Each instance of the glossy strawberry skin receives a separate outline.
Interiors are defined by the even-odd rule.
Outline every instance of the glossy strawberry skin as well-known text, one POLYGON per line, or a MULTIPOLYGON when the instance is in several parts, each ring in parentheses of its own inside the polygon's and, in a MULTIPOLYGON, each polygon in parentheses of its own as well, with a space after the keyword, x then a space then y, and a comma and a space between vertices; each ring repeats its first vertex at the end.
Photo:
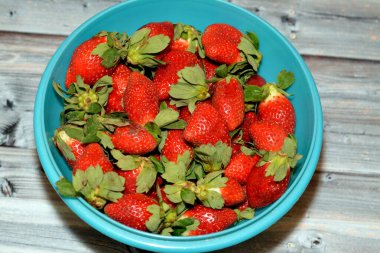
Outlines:
POLYGON ((249 134, 249 130, 251 126, 254 122, 258 120, 258 119, 257 115, 253 112, 247 112, 245 115, 242 126, 241 125, 242 135, 242 140, 245 142, 250 142, 252 141, 249 134))
POLYGON ((124 171, 120 170, 117 172, 120 176, 124 177, 125 181, 124 186, 124 194, 127 194, 136 193, 136 182, 137 178, 141 172, 142 171, 142 167, 141 166, 137 168, 132 170, 124 171))
POLYGON ((188 210, 183 214, 182 218, 192 218, 197 219, 200 223, 198 227, 194 230, 189 231, 185 232, 185 235, 192 236, 208 234, 220 231, 226 229, 232 225, 237 221, 237 217, 236 213, 232 210, 228 208, 218 209, 214 209, 206 207, 202 205, 195 205, 194 207, 188 210))
POLYGON ((233 131, 235 129, 243 122, 244 118, 244 109, 245 111, 244 96, 243 90, 238 80, 231 78, 230 82, 227 82, 226 79, 217 82, 215 86, 214 93, 212 97, 212 104, 226 121, 229 131, 233 131))
POLYGON ((176 84, 179 78, 177 72, 181 70, 186 67, 194 66, 199 64, 199 60, 197 56, 193 53, 186 51, 174 50, 167 53, 162 59, 166 64, 159 67, 156 72, 153 81, 157 88, 159 100, 165 100, 169 99, 169 93, 171 85, 176 84))
POLYGON ((115 203, 108 203, 104 209, 104 212, 111 218, 127 226, 143 231, 147 231, 146 222, 148 221, 152 214, 147 210, 148 206, 154 205, 158 205, 157 201, 143 194, 136 193, 132 194, 127 194, 125 195, 115 203))
POLYGON ((203 34, 202 39, 202 44, 203 44, 206 56, 215 61, 219 63, 231 64, 242 61, 244 59, 240 56, 240 52, 238 46, 240 42, 243 35, 239 30, 227 24, 212 24, 206 28, 203 34))
POLYGON ((252 124, 250 128, 250 135, 257 149, 261 150, 270 151, 278 151, 282 148, 284 141, 287 136, 287 134, 283 128, 279 125, 264 121, 257 121, 252 124))
POLYGON ((263 101, 259 104, 258 109, 258 116, 261 120, 277 124, 283 127, 287 134, 293 134, 295 129, 295 119, 296 119, 294 107, 288 98, 282 94, 277 91, 274 95, 270 95, 263 101))
POLYGON ((99 165, 102 169, 104 173, 115 170, 114 169, 112 163, 110 162, 108 158, 105 154, 101 146, 97 143, 89 143, 84 149, 83 153, 77 160, 73 168, 73 174, 75 174, 77 170, 81 170, 85 171, 91 166, 95 166, 99 165))
POLYGON ((199 146, 203 144, 207 144, 209 143, 213 145, 220 141, 230 145, 230 139, 227 125, 216 109, 208 103, 201 103, 197 105, 189 121, 187 126, 184 131, 184 136, 185 140, 195 146, 199 146))
POLYGON ((91 85, 95 84, 99 79, 105 75, 111 75, 115 68, 113 67, 108 69, 101 65, 102 59, 97 55, 93 55, 92 52, 98 45, 107 42, 107 36, 95 36, 90 39, 84 42, 76 48, 74 52, 70 61, 68 69, 66 75, 66 79, 65 83, 67 88, 69 88, 71 83, 75 82, 77 75, 80 75, 85 83, 91 85))
POLYGON ((154 120, 159 111, 157 92, 156 88, 152 81, 140 73, 138 72, 132 72, 129 77, 127 86, 125 90, 123 100, 124 106, 124 110, 128 115, 129 119, 138 124, 143 125, 154 120))
POLYGON ((231 160, 225 170, 225 176, 230 179, 236 179, 241 185, 245 185, 247 182, 248 177, 251 171, 254 167, 260 158, 258 155, 249 156, 244 154, 245 153, 239 153, 231 158, 231 160))
POLYGON ((226 187, 220 188, 220 192, 224 201, 224 206, 228 207, 237 205, 245 201, 246 199, 246 194, 243 188, 236 179, 232 178, 228 178, 228 180, 225 186, 226 187))
POLYGON ((247 80, 246 84, 249 85, 254 85, 260 87, 264 86, 266 84, 266 80, 261 76, 257 74, 255 75, 254 75, 247 80))
POLYGON ((143 127, 137 124, 131 123, 133 124, 123 127, 117 128, 111 138, 112 141, 116 149, 121 150, 124 154, 141 155, 148 153, 152 151, 157 147, 157 143, 154 137, 143 127))
POLYGON ((176 162, 177 162, 178 156, 183 154, 186 150, 190 152, 190 156, 193 157, 193 148, 189 145, 188 145, 183 137, 183 131, 181 130, 169 130, 168 133, 164 146, 162 149, 161 154, 166 157, 169 161, 176 162))
POLYGON ((107 104, 106 111, 107 113, 118 112, 122 112, 124 111, 123 104, 123 96, 127 86, 128 82, 129 75, 130 75, 132 71, 126 66, 123 64, 119 64, 116 68, 114 72, 111 77, 112 77, 113 85, 113 89, 109 96, 107 104))
POLYGON ((266 169, 270 163, 268 163, 263 166, 259 167, 254 167, 249 175, 246 187, 247 192, 247 196, 250 207, 255 208, 259 208, 264 207, 272 203, 278 199, 283 195, 287 188, 289 183, 290 177, 290 169, 286 176, 283 180, 278 182, 274 181, 273 176, 265 177, 266 169))

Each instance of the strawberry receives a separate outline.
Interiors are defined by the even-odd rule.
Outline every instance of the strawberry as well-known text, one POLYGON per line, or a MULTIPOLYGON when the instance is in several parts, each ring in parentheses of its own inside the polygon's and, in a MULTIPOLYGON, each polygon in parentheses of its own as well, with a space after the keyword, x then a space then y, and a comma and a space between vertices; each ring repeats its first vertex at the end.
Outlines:
POLYGON ((174 33, 174 27, 173 23, 166 21, 162 22, 152 22, 145 25, 141 28, 149 28, 150 30, 149 37, 153 37, 159 35, 163 35, 168 37, 170 42, 169 43, 165 50, 160 53, 157 57, 157 58, 161 58, 167 53, 171 50, 173 41, 174 33))
POLYGON ((184 212, 180 219, 192 218, 199 222, 198 226, 194 229, 186 231, 181 235, 192 236, 214 233, 226 229, 232 225, 237 221, 237 215, 233 210, 226 208, 221 209, 217 210, 200 205, 197 205, 192 208, 184 212))
POLYGON ((142 166, 139 166, 138 168, 131 170, 124 171, 120 170, 117 172, 119 176, 121 176, 125 179, 124 190, 124 194, 138 193, 136 191, 136 184, 137 178, 140 174, 142 170, 142 166))
POLYGON ((233 206, 241 203, 245 201, 246 199, 246 195, 244 191, 242 186, 240 185, 238 181, 233 178, 228 178, 228 180, 225 185, 225 186, 218 189, 211 189, 218 192, 219 192, 224 200, 224 206, 229 207, 229 206, 233 206))
POLYGON ((257 121, 252 124, 249 132, 252 139, 257 149, 269 151, 276 151, 280 150, 284 142, 284 140, 287 136, 287 134, 283 128, 279 125, 264 121, 257 121))
POLYGON ((277 88, 271 84, 267 85, 269 95, 262 101, 260 102, 257 110, 258 116, 261 120, 277 124, 283 127, 287 134, 293 134, 295 127, 295 112, 294 108, 292 104, 286 96, 277 88))
POLYGON ((156 200, 147 196, 143 194, 138 193, 134 193, 125 195, 121 198, 115 203, 110 203, 105 206, 104 211, 106 215, 115 220, 127 226, 143 231, 148 231, 147 223, 151 219, 152 215, 150 208, 154 207, 158 209, 160 208, 156 200))
POLYGON ((221 63, 232 64, 238 62, 243 61, 243 59, 238 48, 239 43, 241 42, 241 38, 243 35, 239 30, 227 24, 213 24, 206 27, 202 37, 202 44, 203 44, 206 56, 215 61, 221 63))
POLYGON ((123 153, 128 154, 140 155, 148 153, 154 150, 157 146, 157 142, 155 138, 143 127, 137 124, 131 123, 131 125, 117 128, 111 138, 113 144, 115 148, 122 151, 123 153))
POLYGON ((234 64, 234 65, 238 64, 239 68, 231 72, 235 72, 241 70, 242 67, 248 66, 255 71, 257 71, 261 58, 261 54, 257 50, 256 46, 251 37, 252 33, 248 33, 247 35, 243 35, 239 30, 227 24, 212 24, 205 28, 202 38, 202 42, 206 56, 212 60, 220 63, 230 65, 234 64))
POLYGON ((226 121, 229 131, 236 129, 243 121, 244 117, 245 104, 244 106, 244 95, 243 90, 238 80, 232 77, 228 82, 225 78, 221 80, 216 83, 214 93, 212 97, 212 104, 224 119, 226 121))
POLYGON ((122 112, 124 111, 123 104, 123 96, 127 86, 128 82, 129 75, 130 75, 132 71, 126 66, 122 64, 121 64, 116 67, 116 68, 114 72, 111 77, 112 77, 113 85, 112 84, 113 89, 109 96, 107 104, 106 111, 107 113, 116 112, 122 112))
POLYGON ((193 66, 199 63, 198 57, 193 53, 186 51, 173 50, 167 53, 162 59, 166 64, 158 68, 153 79, 153 81, 157 88, 159 100, 165 100, 169 98, 169 94, 170 86, 177 83, 179 79, 177 72, 186 67, 187 66, 193 66))
POLYGON ((183 137, 183 131, 181 130, 170 130, 167 132, 167 136, 165 140, 164 145, 161 151, 161 154, 166 157, 169 161, 176 162, 179 154, 180 155, 182 155, 187 149, 190 153, 190 156, 192 159, 193 155, 193 151, 192 147, 188 145, 185 141, 183 137))
POLYGON ((173 42, 171 46, 172 51, 173 50, 177 50, 188 51, 194 53, 198 51, 200 51, 198 53, 203 56, 204 52, 202 50, 198 50, 201 48, 199 44, 200 42, 200 32, 197 31, 193 26, 189 25, 185 25, 181 23, 177 23, 174 27, 174 35, 173 42))
POLYGON ((190 119, 192 114, 191 113, 188 108, 189 107, 183 107, 180 109, 180 113, 179 118, 185 121, 186 122, 188 122, 190 119))
POLYGON ((272 203, 282 196, 286 190, 288 186, 290 178, 290 169, 287 169, 286 176, 280 181, 275 181, 273 176, 266 176, 266 172, 267 168, 270 163, 266 163, 266 164, 260 167, 254 167, 251 172, 248 178, 246 187, 247 191, 247 196, 250 207, 255 208, 260 208, 268 205, 272 203))
POLYGON ((156 88, 152 81, 140 73, 138 72, 132 72, 128 80, 128 84, 124 93, 123 101, 124 105, 124 110, 128 115, 129 119, 141 125, 144 125, 149 122, 152 122, 158 113, 159 111, 157 92, 156 88))
POLYGON ((251 139, 249 134, 249 130, 253 122, 257 121, 257 115, 253 112, 247 112, 245 115, 242 126, 241 127, 242 133, 242 137, 241 137, 244 142, 251 142, 251 139))
POLYGON ((224 120, 220 115, 218 111, 211 105, 207 103, 202 103, 197 105, 189 121, 187 126, 184 131, 184 136, 185 140, 196 146, 203 144, 216 144, 219 140, 230 145, 230 139, 229 135, 228 128, 224 120))
POLYGON ((107 68, 102 65, 102 58, 98 55, 92 53, 98 45, 107 43, 107 36, 94 36, 77 47, 74 52, 70 61, 68 69, 66 75, 66 88, 69 88, 72 83, 75 82, 78 75, 82 77, 84 82, 90 85, 94 84, 103 76, 112 74, 115 68, 113 67, 107 68))
POLYGON ((247 80, 246 84, 249 85, 254 85, 260 87, 264 86, 266 84, 266 80, 261 76, 257 74, 256 74, 252 76, 247 80))
POLYGON ((69 136, 64 129, 57 129, 54 135, 53 140, 55 144, 60 151, 71 168, 73 168, 75 164, 77 159, 83 154, 85 149, 85 145, 78 140, 69 136))
POLYGON ((247 181, 248 176, 250 173, 252 169, 256 164, 259 160, 261 158, 257 155, 250 156, 243 153, 239 153, 231 158, 231 160, 227 167, 225 169, 225 177, 229 178, 230 179, 236 179, 241 185, 245 185, 247 181))
POLYGON ((104 173, 115 170, 114 169, 112 163, 110 162, 108 158, 105 154, 101 146, 97 143, 90 143, 85 147, 82 155, 77 159, 75 164, 73 168, 73 174, 75 174, 77 170, 81 170, 86 171, 89 167, 99 165, 104 173))

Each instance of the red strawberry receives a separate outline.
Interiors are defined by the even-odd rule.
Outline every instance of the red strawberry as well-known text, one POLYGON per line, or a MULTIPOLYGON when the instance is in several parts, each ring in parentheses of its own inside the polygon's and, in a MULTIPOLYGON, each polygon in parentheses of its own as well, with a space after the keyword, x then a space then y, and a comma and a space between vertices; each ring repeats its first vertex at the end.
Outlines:
POLYGON ((199 46, 199 40, 200 36, 199 32, 192 26, 188 25, 185 25, 181 23, 176 23, 174 29, 174 36, 172 45, 171 49, 176 50, 189 51, 194 53, 198 50, 199 46))
POLYGON ((110 162, 108 158, 105 154, 101 146, 97 143, 89 143, 85 148, 83 153, 77 160, 73 168, 73 174, 75 174, 77 170, 81 170, 86 171, 90 166, 94 166, 99 165, 102 169, 104 173, 115 170, 114 169, 112 163, 110 162))
POLYGON ((118 170, 118 172, 117 172, 120 176, 124 177, 125 181, 124 188, 124 194, 127 194, 136 193, 136 182, 137 178, 141 172, 142 170, 142 166, 141 166, 137 168, 136 169, 123 171, 124 170, 118 170))
MULTIPOLYGON (((249 209, 249 205, 248 198, 246 198, 246 200, 238 205, 237 207, 236 205, 236 209, 237 209, 242 212, 243 211, 247 209, 248 207, 249 209)), ((247 186, 243 186, 243 191, 244 189, 245 194, 247 194, 246 187, 247 186)))
POLYGON ((167 53, 162 59, 166 64, 159 67, 156 72, 153 81, 157 88, 159 100, 165 100, 169 99, 169 93, 171 85, 176 84, 179 78, 177 72, 183 69, 183 68, 193 66, 199 63, 198 57, 194 54, 190 52, 186 51, 173 50, 167 53))
POLYGON ((260 208, 268 205, 272 203, 282 196, 286 190, 288 186, 290 178, 290 169, 287 170, 287 173, 284 179, 280 181, 275 181, 273 176, 266 176, 266 170, 269 164, 267 162, 264 166, 258 167, 254 167, 249 175, 246 187, 247 191, 247 196, 249 203, 250 207, 255 208, 260 208))
POLYGON ((293 134, 295 127, 295 119, 296 119, 294 107, 287 97, 280 92, 274 85, 268 85, 269 94, 267 98, 261 102, 259 104, 257 112, 258 112, 258 116, 261 120, 266 121, 277 124, 283 127, 287 134, 293 134))
POLYGON ((244 95, 242 87, 237 79, 231 78, 229 82, 225 79, 221 80, 216 83, 212 100, 213 105, 225 120, 228 126, 229 132, 235 129, 243 122, 245 106, 244 101, 244 95))
POLYGON ((237 217, 236 213, 232 210, 227 208, 219 209, 218 210, 206 207, 202 205, 197 205, 192 208, 188 210, 182 215, 180 219, 189 218, 193 218, 199 221, 199 225, 195 230, 186 231, 181 235, 193 236, 214 233, 226 229, 232 225, 237 221, 237 217))
POLYGON ((197 105, 189 121, 187 126, 184 131, 184 136, 185 140, 196 146, 209 143, 213 145, 220 141, 225 143, 230 144, 230 139, 227 125, 216 109, 211 105, 207 103, 201 103, 197 105))
POLYGON ((238 48, 239 43, 241 42, 241 38, 243 35, 239 30, 227 24, 212 24, 206 28, 203 34, 202 39, 202 44, 203 44, 206 56, 215 61, 220 63, 231 64, 238 62, 243 61, 243 59, 238 48))
POLYGON ((252 124, 249 132, 252 139, 257 149, 261 150, 270 151, 278 151, 282 148, 284 141, 287 136, 287 134, 283 128, 279 125, 264 121, 257 121, 252 124))
POLYGON ((71 168, 73 168, 75 164, 77 159, 83 154, 85 149, 85 145, 78 140, 70 137, 67 134, 63 129, 58 129, 55 133, 53 140, 55 144, 60 151, 71 168))
POLYGON ((186 107, 182 107, 180 110, 180 113, 179 118, 187 122, 189 121, 192 115, 187 106, 184 106, 186 107))
POLYGON ((260 87, 264 86, 266 84, 266 80, 262 77, 260 75, 256 74, 257 75, 254 75, 247 80, 246 84, 249 85, 254 85, 260 87))
MULTIPOLYGON (((160 188, 161 195, 162 201, 168 205, 170 206, 168 207, 175 208, 175 204, 170 201, 166 194, 164 190, 164 188, 160 188)), ((156 190, 154 190, 149 193, 149 197, 156 199, 158 202, 159 200, 159 198, 156 190)))
POLYGON ((139 72, 132 72, 128 80, 128 84, 125 91, 123 99, 124 106, 124 110, 128 115, 129 119, 141 125, 144 125, 149 122, 152 122, 158 113, 159 111, 157 92, 156 88, 152 81, 139 72))
POLYGON ((166 157, 169 161, 176 162, 179 155, 182 155, 185 151, 189 151, 190 152, 190 156, 192 159, 193 155, 193 151, 192 147, 188 145, 185 141, 183 137, 183 131, 181 130, 169 130, 167 136, 165 140, 165 143, 161 151, 161 154, 166 157))
POLYGON ((206 59, 202 59, 203 68, 204 68, 206 74, 206 78, 209 79, 210 79, 215 76, 215 71, 218 66, 219 65, 217 65, 209 60, 205 58, 206 59))
POLYGON ((248 176, 253 168, 259 160, 260 158, 258 155, 250 156, 243 153, 239 153, 231 158, 231 160, 225 170, 225 177, 232 179, 232 178, 237 180, 241 185, 245 185, 247 181, 248 176))
POLYGON ((91 85, 95 84, 96 81, 105 75, 111 75, 115 68, 113 67, 109 68, 105 68, 102 64, 102 59, 99 55, 92 54, 93 50, 100 44, 107 43, 107 36, 95 36, 90 39, 84 42, 76 48, 72 56, 66 75, 66 87, 69 88, 72 83, 76 81, 76 76, 80 75, 85 83, 91 85))
POLYGON ((251 139, 249 135, 249 130, 253 122, 257 121, 257 115, 253 112, 247 112, 245 115, 243 123, 241 127, 242 133, 242 140, 245 142, 251 142, 251 139))
POLYGON ((104 211, 109 217, 127 226, 143 231, 148 231, 146 224, 149 219, 153 214, 147 210, 149 206, 156 206, 159 208, 157 201, 143 194, 135 193, 125 195, 121 198, 115 203, 110 203, 105 206, 104 211))
POLYGON ((157 146, 157 142, 153 136, 143 127, 139 125, 132 123, 131 125, 117 128, 112 136, 112 142, 115 148, 122 151, 123 153, 128 154, 140 155, 148 153, 154 150, 157 146))
POLYGON ((128 82, 129 75, 130 75, 132 71, 126 66, 123 64, 119 64, 116 68, 113 74, 112 73, 113 86, 112 84, 113 89, 109 96, 106 109, 107 113, 116 112, 122 112, 124 111, 123 104, 123 96, 127 86, 128 82))
POLYGON ((229 207, 229 206, 233 206, 241 203, 245 201, 246 200, 246 196, 245 192, 243 188, 236 179, 232 178, 228 178, 228 180, 226 183, 225 187, 219 188, 218 192, 219 191, 221 195, 224 200, 224 206, 229 207))

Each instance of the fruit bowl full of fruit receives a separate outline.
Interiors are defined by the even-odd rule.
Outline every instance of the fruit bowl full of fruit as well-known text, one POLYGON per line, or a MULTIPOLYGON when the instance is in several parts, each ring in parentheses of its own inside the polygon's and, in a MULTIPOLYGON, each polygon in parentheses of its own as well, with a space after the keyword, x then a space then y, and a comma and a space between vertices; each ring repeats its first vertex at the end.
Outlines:
POLYGON ((35 139, 39 158, 50 183, 70 209, 84 221, 103 234, 128 245, 157 252, 203 252, 226 248, 252 238, 272 225, 288 212, 304 192, 314 173, 318 161, 322 143, 322 112, 318 91, 306 64, 287 39, 265 21, 246 10, 224 1, 210 0, 184 0, 172 1, 136 0, 122 3, 101 12, 78 27, 59 47, 45 69, 37 93, 34 112, 35 139))

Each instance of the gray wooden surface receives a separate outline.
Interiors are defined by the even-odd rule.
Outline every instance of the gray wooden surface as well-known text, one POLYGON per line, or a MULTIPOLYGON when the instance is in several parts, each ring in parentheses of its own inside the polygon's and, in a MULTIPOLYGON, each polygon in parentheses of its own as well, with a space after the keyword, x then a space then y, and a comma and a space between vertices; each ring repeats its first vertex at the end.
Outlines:
MULTIPOLYGON (((303 56, 316 81, 322 102, 324 114, 324 139, 321 157, 315 174, 305 193, 296 204, 280 221, 264 232, 248 241, 218 252, 349 252, 380 252, 380 25, 380 0, 346 0, 309 0, 261 1, 233 0, 233 2, 248 9, 267 20, 289 38, 303 56)), ((116 4, 116 0, 63 1, 43 0, 39 1, 1 0, 0 5, 0 198, 0 252, 140 252, 100 234, 76 217, 63 203, 52 189, 43 172, 36 153, 33 135, 33 107, 35 95, 41 75, 48 61, 63 39, 81 23, 91 16, 109 6, 116 4)))

